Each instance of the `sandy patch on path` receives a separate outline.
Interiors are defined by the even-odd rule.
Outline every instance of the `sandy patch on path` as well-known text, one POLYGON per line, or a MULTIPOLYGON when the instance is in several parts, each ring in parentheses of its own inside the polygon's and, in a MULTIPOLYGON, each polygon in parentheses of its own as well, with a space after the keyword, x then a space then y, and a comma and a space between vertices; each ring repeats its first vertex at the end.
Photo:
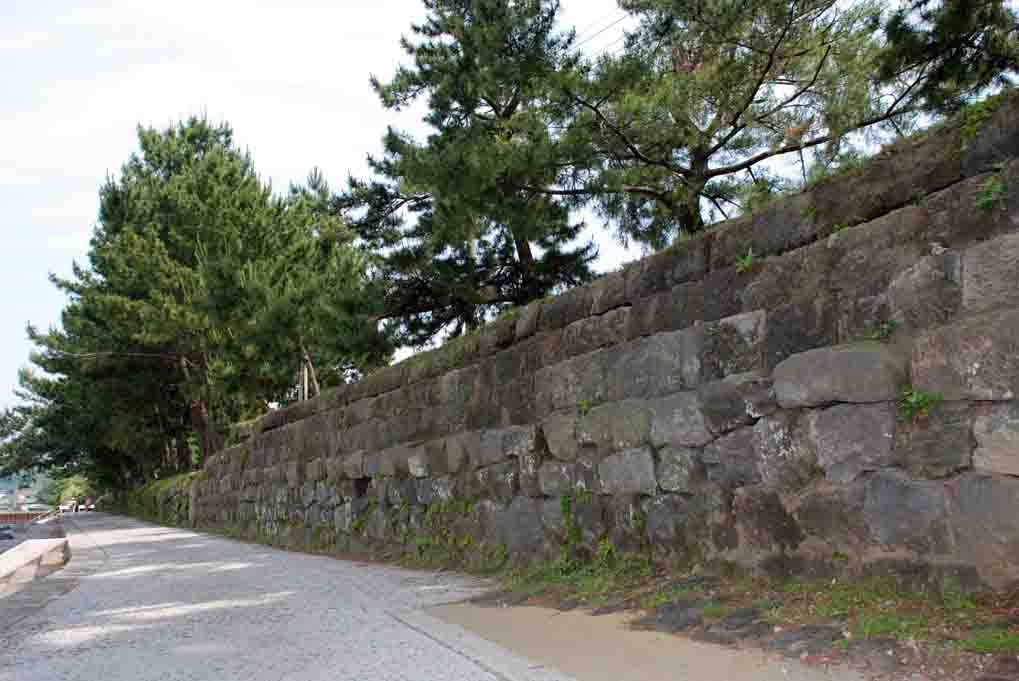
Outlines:
POLYGON ((452 623, 534 661, 552 667, 581 681, 861 681, 863 677, 848 669, 823 670, 805 667, 798 662, 769 660, 762 652, 755 650, 737 650, 693 641, 664 633, 632 630, 626 625, 631 615, 619 614, 596 617, 581 611, 562 612, 538 607, 490 607, 467 604, 454 604, 427 609, 429 614, 445 622, 452 623))

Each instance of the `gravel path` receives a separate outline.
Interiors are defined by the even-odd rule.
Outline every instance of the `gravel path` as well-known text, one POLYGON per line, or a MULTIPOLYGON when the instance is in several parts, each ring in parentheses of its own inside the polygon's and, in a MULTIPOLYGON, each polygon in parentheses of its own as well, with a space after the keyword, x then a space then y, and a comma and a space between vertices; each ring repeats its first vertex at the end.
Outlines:
POLYGON ((465 598, 485 587, 481 582, 463 576, 414 572, 282 551, 181 530, 163 528, 105 514, 85 514, 67 526, 74 556, 69 567, 0 602, 0 681, 116 681, 209 680, 277 681, 360 680, 569 681, 565 677, 519 658, 493 644, 422 613, 423 607, 465 598))

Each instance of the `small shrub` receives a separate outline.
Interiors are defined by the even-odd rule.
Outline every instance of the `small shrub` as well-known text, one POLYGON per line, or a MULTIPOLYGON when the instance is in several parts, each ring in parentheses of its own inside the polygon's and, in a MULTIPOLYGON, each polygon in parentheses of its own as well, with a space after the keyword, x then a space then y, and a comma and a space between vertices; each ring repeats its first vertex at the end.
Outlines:
POLYGON ((900 417, 902 421, 911 422, 928 415, 930 409, 942 403, 944 399, 940 394, 918 391, 910 388, 904 391, 902 399, 900 403, 900 417))
POLYGON ((896 329, 898 323, 893 320, 888 320, 880 323, 865 335, 868 340, 879 341, 884 342, 890 339, 896 329))
POLYGON ((759 261, 758 256, 753 251, 752 245, 744 256, 737 256, 736 263, 736 271, 741 274, 746 272, 753 268, 759 261))
POLYGON ((1005 164, 1001 163, 996 166, 997 172, 987 178, 976 195, 975 203, 976 207, 982 210, 992 210, 996 208, 1003 210, 1007 210, 1007 188, 1004 179, 1004 174, 1005 164))

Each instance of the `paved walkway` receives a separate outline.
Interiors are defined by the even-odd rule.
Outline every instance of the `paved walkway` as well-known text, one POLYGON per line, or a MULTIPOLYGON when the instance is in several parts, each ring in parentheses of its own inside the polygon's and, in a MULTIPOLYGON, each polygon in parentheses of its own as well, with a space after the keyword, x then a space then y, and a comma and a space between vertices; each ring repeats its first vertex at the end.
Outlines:
MULTIPOLYGON (((401 681, 571 681, 553 669, 525 659, 466 630, 446 613, 442 621, 424 611, 430 606, 462 600, 487 588, 483 582, 459 575, 423 573, 288 552, 186 531, 160 527, 106 514, 83 514, 67 521, 73 555, 69 566, 0 601, 0 681, 401 681)), ((699 681, 714 676, 697 673, 696 669, 717 669, 736 653, 713 647, 690 648, 684 640, 628 637, 599 617, 569 624, 544 615, 532 621, 495 620, 472 627, 481 634, 550 665, 570 670, 582 681, 699 681), (637 664, 661 656, 657 665, 637 664)), ((815 681, 831 677, 759 661, 726 681, 815 681)))
POLYGON ((186 531, 164 528, 104 514, 83 514, 67 526, 74 556, 68 567, 0 601, 0 681, 223 681, 412 680, 529 681, 565 681, 564 677, 516 657, 497 646, 421 613, 422 607, 474 596, 484 585, 462 576, 422 573, 287 552, 186 531))

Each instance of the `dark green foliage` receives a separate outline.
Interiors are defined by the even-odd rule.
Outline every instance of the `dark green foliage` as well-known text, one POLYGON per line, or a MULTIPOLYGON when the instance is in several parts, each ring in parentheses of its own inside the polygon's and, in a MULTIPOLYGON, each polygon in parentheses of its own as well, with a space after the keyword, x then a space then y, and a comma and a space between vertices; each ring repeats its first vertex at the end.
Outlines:
POLYGON ((1019 68, 1019 15, 1007 0, 911 0, 890 15, 883 25, 889 47, 883 54, 879 75, 886 83, 922 72, 924 77, 915 90, 926 109, 939 112, 955 110, 968 102, 979 91, 990 86, 1007 84, 1019 68))
POLYGON ((100 189, 100 210, 87 265, 76 265, 70 278, 53 281, 68 297, 60 329, 28 332, 38 349, 31 359, 43 372, 22 374, 22 405, 4 415, 2 466, 8 470, 47 468, 62 473, 84 472, 97 484, 125 487, 189 469, 221 447, 228 424, 260 414, 271 404, 294 400, 295 377, 307 351, 322 385, 338 384, 388 359, 389 345, 370 318, 378 311, 365 289, 366 258, 353 247, 354 233, 328 210, 329 189, 315 172, 308 185, 279 198, 259 179, 249 156, 234 145, 232 129, 195 118, 167 130, 139 129, 139 151, 100 189))
POLYGON ((384 156, 369 160, 376 177, 370 181, 353 180, 336 206, 352 217, 365 248, 380 256, 385 305, 383 316, 400 326, 404 343, 421 346, 445 329, 455 336, 473 329, 497 312, 588 281, 595 251, 591 245, 571 246, 583 226, 570 220, 570 199, 544 191, 561 183, 568 166, 568 151, 555 131, 564 124, 564 112, 549 104, 549 93, 559 72, 574 66, 573 35, 557 30, 558 0, 532 0, 510 3, 499 0, 426 0, 427 21, 412 28, 415 39, 403 39, 403 47, 414 63, 398 69, 389 83, 372 82, 384 105, 397 110, 423 98, 429 104, 425 120, 432 130, 422 143, 392 129, 383 137, 384 156))

